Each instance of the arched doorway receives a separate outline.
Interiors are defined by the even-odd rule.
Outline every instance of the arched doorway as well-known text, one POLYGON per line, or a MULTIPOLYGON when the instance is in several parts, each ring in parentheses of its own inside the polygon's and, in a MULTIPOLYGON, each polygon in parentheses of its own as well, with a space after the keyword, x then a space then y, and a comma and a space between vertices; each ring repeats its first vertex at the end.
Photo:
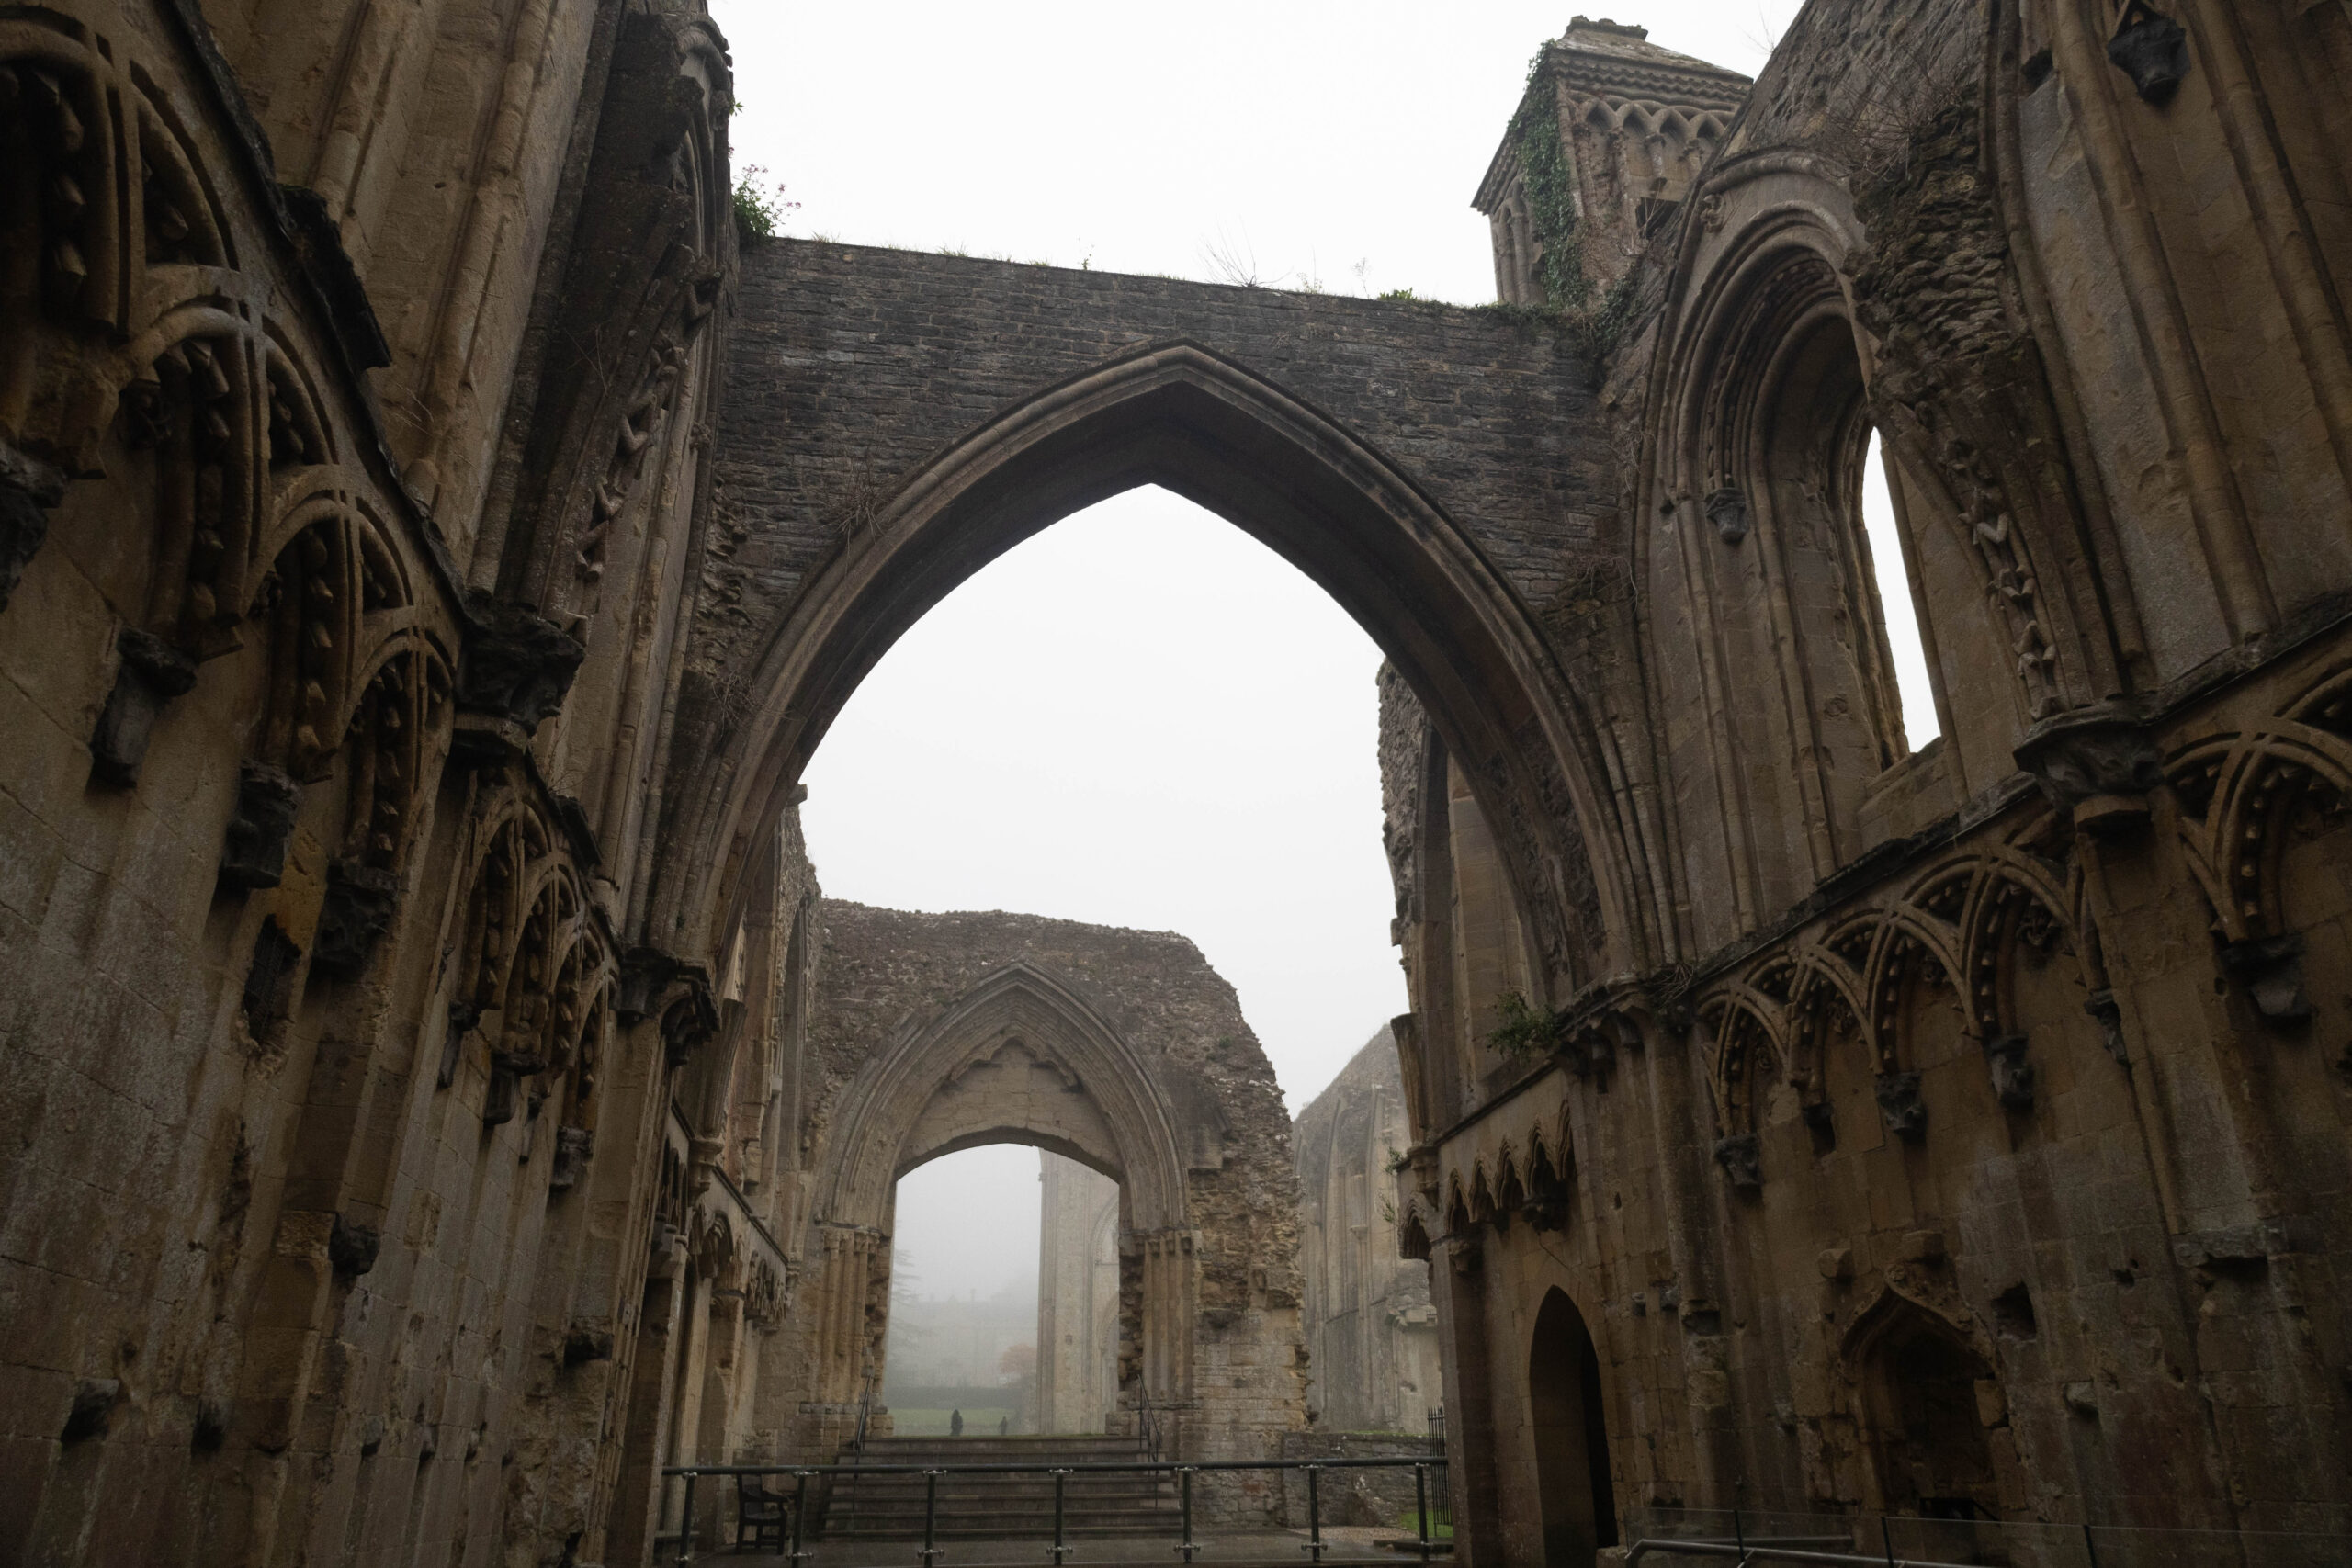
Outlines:
POLYGON ((1984 1354, 1948 1320, 1902 1297, 1890 1295, 1861 1319, 1853 1340, 1878 1496, 1873 1500, 1884 1512, 1951 1519, 2001 1517, 2000 1497, 1986 1422, 1998 1413, 1997 1379, 1984 1354))
POLYGON ((1544 1533, 1544 1562, 1550 1568, 1590 1563, 1598 1549, 1617 1544, 1619 1537, 1606 1427, 1605 1402, 1597 1348, 1579 1310, 1565 1292, 1555 1288, 1548 1293, 1538 1314, 1529 1359, 1530 1424, 1544 1533))
POLYGON ((1205 1134, 1202 1109, 1171 1089, 1133 1044, 1062 976, 1023 961, 997 970, 935 1014, 899 1033, 882 1055, 867 1061, 843 1095, 813 1191, 813 1218, 826 1239, 807 1365, 786 1374, 810 1392, 819 1416, 787 1439, 794 1450, 826 1458, 848 1438, 869 1376, 877 1369, 888 1326, 890 1248, 898 1180, 940 1156, 992 1144, 1027 1144, 1069 1159, 1119 1184, 1121 1395, 1127 1404, 1191 1399, 1196 1324, 1196 1244, 1185 1176, 1205 1134))

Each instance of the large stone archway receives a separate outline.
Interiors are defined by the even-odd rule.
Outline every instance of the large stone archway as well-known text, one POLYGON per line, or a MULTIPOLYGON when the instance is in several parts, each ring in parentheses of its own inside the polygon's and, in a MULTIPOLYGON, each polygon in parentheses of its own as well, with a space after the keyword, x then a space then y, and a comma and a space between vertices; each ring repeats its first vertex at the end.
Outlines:
POLYGON ((1148 1418, 1167 1452, 1198 1459, 1266 1456, 1305 1422, 1305 1358, 1298 1307, 1295 1183, 1280 1091, 1231 990, 1184 938, 1002 914, 926 916, 826 901, 823 962, 809 1027, 836 1070, 802 1102, 804 1312, 773 1343, 761 1384, 796 1394, 770 1431, 780 1458, 831 1459, 859 1428, 888 1436, 888 1414, 877 1400, 888 1326, 897 1181, 910 1170, 945 1155, 991 1143, 1030 1144, 1080 1162, 1120 1183, 1116 1428, 1134 1433, 1148 1418))
POLYGON ((958 584, 1012 546, 1090 503, 1153 483, 1215 511, 1297 565, 1366 629, 1421 702, 1496 832, 1537 986, 1558 1000, 1598 977, 1645 965, 1675 946, 1643 806, 1655 759, 1608 726, 1577 661, 1562 660, 1555 622, 1570 599, 1594 649, 1622 645, 1610 593, 1593 594, 1583 576, 1624 525, 1578 367, 1555 339, 1467 311, 1381 312, 1363 301, 1284 299, 1214 287, 1129 279, 1101 288, 1081 274, 1006 277, 962 261, 812 243, 780 243, 747 259, 726 419, 714 436, 720 504, 733 521, 704 569, 713 587, 693 631, 694 702, 682 714, 682 755, 699 759, 677 795, 651 919, 690 945, 715 944, 741 905, 731 874, 784 809, 833 716, 895 639, 958 584), (1057 332, 1005 332, 1008 293, 1040 287, 1057 332), (1348 353, 1301 353, 1306 336, 1348 353))

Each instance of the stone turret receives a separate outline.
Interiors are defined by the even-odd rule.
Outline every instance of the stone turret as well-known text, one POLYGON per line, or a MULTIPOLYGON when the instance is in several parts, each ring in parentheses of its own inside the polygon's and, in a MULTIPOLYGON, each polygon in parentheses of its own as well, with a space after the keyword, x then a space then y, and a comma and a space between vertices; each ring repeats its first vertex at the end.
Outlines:
POLYGON ((1491 224, 1498 299, 1509 304, 1577 303, 1577 276, 1589 288, 1604 290, 1625 272, 1647 238, 1689 194, 1699 171, 1722 141, 1751 84, 1748 78, 1647 42, 1645 28, 1578 17, 1561 38, 1544 44, 1530 74, 1527 90, 1473 200, 1491 224), (1555 161, 1538 117, 1546 107, 1557 127, 1555 161), (1564 244, 1575 248, 1573 261, 1558 255, 1564 244))

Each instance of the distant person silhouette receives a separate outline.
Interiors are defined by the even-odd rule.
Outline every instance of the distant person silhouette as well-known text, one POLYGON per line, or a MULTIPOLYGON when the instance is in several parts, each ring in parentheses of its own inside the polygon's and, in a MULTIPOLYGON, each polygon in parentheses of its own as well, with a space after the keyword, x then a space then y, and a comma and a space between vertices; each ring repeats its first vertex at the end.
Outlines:
POLYGON ((950 1437, 959 1438, 963 1435, 965 1423, 959 1407, 951 1411, 950 1437))
POLYGON ((1000 1436, 1004 1437, 1009 1435, 1009 1416, 1000 1418, 1000 1436))

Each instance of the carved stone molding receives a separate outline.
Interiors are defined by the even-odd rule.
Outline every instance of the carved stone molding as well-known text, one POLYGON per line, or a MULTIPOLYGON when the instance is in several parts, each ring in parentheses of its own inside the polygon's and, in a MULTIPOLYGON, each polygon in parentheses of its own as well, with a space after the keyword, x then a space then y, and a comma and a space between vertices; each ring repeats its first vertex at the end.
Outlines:
POLYGON ((394 361, 360 276, 342 242, 340 231, 322 197, 306 186, 281 184, 277 188, 287 220, 287 230, 304 271, 327 306, 330 324, 351 367, 361 370, 390 367, 394 361))
POLYGON ((286 853, 300 803, 300 788, 283 770, 263 763, 248 762, 242 764, 237 805, 228 826, 220 867, 220 882, 225 886, 246 890, 277 887, 282 877, 286 853))

